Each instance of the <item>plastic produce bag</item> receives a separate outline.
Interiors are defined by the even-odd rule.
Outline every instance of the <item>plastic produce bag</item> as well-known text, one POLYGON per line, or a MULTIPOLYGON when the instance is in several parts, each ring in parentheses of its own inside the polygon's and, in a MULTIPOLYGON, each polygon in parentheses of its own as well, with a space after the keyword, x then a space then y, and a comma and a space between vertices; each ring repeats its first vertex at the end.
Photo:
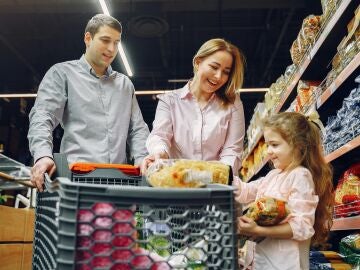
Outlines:
POLYGON ((344 259, 347 263, 355 265, 360 265, 360 234, 358 233, 356 234, 352 234, 342 238, 339 244, 339 248, 340 252, 344 257, 344 259))
POLYGON ((154 187, 163 187, 168 188, 172 187, 177 188, 192 188, 203 187, 211 183, 228 184, 232 174, 229 166, 217 161, 203 161, 179 159, 159 159, 150 165, 146 173, 147 182, 154 187))

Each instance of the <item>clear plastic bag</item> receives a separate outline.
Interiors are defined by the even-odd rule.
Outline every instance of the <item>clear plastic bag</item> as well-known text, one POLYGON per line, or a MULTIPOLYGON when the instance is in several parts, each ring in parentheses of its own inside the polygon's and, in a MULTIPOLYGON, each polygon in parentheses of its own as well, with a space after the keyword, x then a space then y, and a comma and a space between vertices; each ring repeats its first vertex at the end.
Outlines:
MULTIPOLYGON (((286 202, 275 198, 268 197, 264 197, 259 199, 252 203, 250 205, 245 215, 246 216, 252 219, 260 226, 273 226, 278 224, 286 218, 290 213, 289 209, 286 202)), ((265 239, 265 237, 252 237, 241 235, 240 240, 240 246, 243 246, 247 240, 258 243, 265 239)))
POLYGON ((228 184, 232 174, 229 166, 217 161, 204 161, 180 159, 159 159, 150 165, 146 173, 147 182, 154 187, 164 187, 168 188, 172 187, 181 188, 192 188, 203 187, 211 183, 228 184))

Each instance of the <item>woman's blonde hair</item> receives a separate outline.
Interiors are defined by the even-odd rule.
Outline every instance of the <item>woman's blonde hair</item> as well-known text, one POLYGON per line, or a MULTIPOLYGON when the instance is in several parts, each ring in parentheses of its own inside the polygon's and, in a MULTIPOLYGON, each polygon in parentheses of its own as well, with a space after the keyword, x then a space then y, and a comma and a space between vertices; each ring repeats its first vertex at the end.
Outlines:
POLYGON ((214 93, 221 99, 223 106, 227 107, 226 106, 234 103, 236 94, 236 90, 242 87, 244 79, 244 67, 246 62, 245 57, 241 51, 234 45, 229 42, 219 38, 215 38, 207 41, 200 47, 193 59, 193 64, 194 76, 197 71, 195 67, 196 60, 200 59, 204 59, 218 51, 227 51, 232 55, 233 59, 228 81, 225 85, 214 93))
POLYGON ((285 141, 294 149, 294 158, 291 167, 294 168, 301 165, 309 170, 312 175, 315 187, 315 191, 319 198, 319 202, 315 214, 315 222, 314 227, 315 233, 312 239, 313 244, 318 244, 324 242, 327 238, 332 222, 333 204, 334 200, 333 193, 332 170, 331 166, 324 160, 321 136, 320 130, 316 123, 309 121, 307 117, 299 113, 291 112, 283 112, 270 116, 264 123, 264 127, 272 130, 280 134, 285 141))

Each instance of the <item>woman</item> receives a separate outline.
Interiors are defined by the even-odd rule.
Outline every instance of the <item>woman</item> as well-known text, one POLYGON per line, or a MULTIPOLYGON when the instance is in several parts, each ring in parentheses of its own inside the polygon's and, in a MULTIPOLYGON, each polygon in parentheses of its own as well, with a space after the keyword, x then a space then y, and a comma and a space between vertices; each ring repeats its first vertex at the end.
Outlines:
POLYGON ((244 135, 244 116, 242 103, 235 91, 243 85, 245 59, 236 46, 222 39, 211 39, 203 44, 193 58, 193 65, 194 77, 182 88, 160 96, 152 131, 147 140, 146 145, 150 155, 144 160, 143 169, 156 158, 179 158, 201 160, 217 160, 231 166, 236 176, 240 166, 244 135))

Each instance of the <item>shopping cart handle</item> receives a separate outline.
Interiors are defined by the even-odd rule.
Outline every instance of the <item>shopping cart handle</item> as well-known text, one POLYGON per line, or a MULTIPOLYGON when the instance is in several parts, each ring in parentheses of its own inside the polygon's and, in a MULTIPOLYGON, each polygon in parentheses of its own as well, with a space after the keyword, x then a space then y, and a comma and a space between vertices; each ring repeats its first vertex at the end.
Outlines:
POLYGON ((54 193, 52 192, 56 191, 57 187, 58 187, 57 182, 56 180, 52 180, 47 172, 46 174, 45 172, 44 176, 44 180, 45 190, 51 193, 54 193))

